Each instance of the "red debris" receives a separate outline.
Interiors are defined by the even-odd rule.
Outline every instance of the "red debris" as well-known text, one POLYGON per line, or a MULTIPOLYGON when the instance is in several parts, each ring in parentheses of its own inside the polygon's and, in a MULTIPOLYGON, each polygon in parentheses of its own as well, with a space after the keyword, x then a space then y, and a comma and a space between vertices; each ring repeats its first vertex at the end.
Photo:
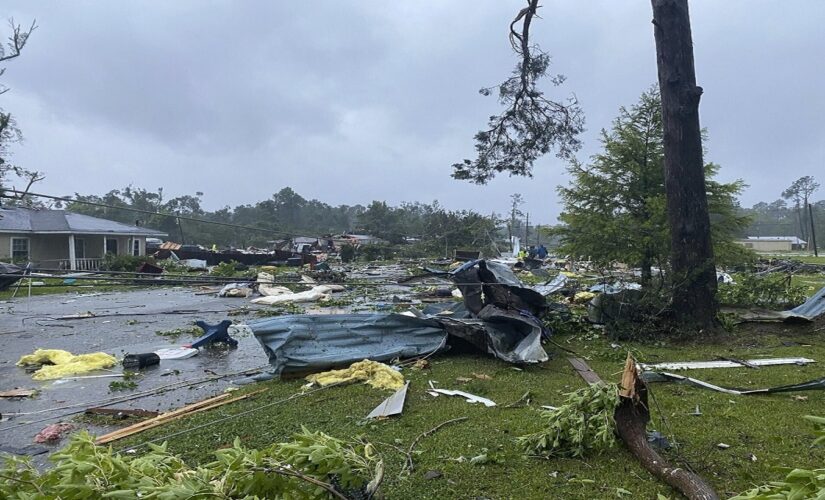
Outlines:
POLYGON ((51 424, 46 427, 37 434, 33 440, 37 443, 46 443, 58 441, 63 437, 63 435, 74 428, 73 424, 63 423, 58 423, 56 424, 51 424))

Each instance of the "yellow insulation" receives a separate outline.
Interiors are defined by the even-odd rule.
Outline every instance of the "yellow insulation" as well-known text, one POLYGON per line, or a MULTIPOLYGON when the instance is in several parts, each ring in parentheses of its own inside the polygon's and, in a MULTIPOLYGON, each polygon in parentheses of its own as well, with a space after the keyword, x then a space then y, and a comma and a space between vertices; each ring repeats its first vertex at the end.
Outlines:
POLYGON ((75 355, 65 350, 51 349, 37 349, 33 354, 25 355, 17 362, 17 366, 44 365, 32 375, 34 380, 50 380, 111 367, 116 364, 116 358, 103 352, 75 355))
POLYGON ((305 380, 323 387, 333 384, 358 382, 362 381, 375 388, 381 389, 398 390, 404 385, 404 378, 402 374, 383 363, 370 360, 365 360, 351 364, 349 368, 338 370, 333 370, 307 376, 305 380))

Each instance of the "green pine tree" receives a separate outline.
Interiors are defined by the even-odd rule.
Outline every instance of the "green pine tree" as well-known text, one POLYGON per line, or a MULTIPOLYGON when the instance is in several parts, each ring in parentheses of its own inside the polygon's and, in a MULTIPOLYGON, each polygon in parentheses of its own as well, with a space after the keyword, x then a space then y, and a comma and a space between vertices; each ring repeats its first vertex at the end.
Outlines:
MULTIPOLYGON (((559 219, 565 224, 558 229, 562 251, 575 256, 583 256, 603 265, 616 261, 641 268, 643 285, 648 285, 652 279, 651 267, 666 269, 670 246, 664 185, 664 156, 661 105, 658 89, 653 88, 642 94, 639 102, 629 109, 622 107, 609 132, 603 129, 601 134, 602 152, 592 157, 589 166, 574 160, 567 169, 572 178, 568 187, 557 187, 565 208, 559 219)), ((740 261, 749 254, 744 248, 732 241, 748 224, 748 218, 740 214, 736 197, 745 186, 744 181, 722 183, 712 180, 719 170, 719 165, 707 163, 705 172, 716 262, 722 264, 740 261)))

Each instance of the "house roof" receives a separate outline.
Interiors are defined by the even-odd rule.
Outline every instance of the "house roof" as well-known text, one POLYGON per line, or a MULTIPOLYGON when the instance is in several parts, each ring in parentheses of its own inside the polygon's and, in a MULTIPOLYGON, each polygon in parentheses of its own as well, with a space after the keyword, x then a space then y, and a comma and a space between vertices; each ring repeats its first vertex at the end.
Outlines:
POLYGON ((806 244, 807 242, 795 236, 748 236, 746 240, 769 241, 788 241, 794 244, 806 244))
POLYGON ((167 236, 163 232, 148 228, 130 225, 86 215, 78 214, 62 210, 39 210, 20 207, 0 207, 0 233, 21 233, 80 234, 104 234, 127 235, 156 236, 167 236))

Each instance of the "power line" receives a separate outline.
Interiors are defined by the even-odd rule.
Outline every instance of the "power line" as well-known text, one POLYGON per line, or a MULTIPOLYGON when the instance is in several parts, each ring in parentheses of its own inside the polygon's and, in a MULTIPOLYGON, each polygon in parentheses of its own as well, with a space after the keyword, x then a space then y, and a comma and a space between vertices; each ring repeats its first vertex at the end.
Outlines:
MULTIPOLYGON (((76 203, 118 210, 123 210, 152 215, 175 218, 175 219, 242 229, 267 233, 284 236, 288 238, 292 236, 292 234, 280 231, 263 228, 209 220, 192 217, 135 208, 133 207, 109 205, 109 204, 69 198, 30 192, 21 191, 14 189, 6 189, 1 191, 6 191, 17 194, 49 199, 71 203, 76 203)), ((12 199, 17 199, 17 198, 0 194, 0 197, 12 199)))

